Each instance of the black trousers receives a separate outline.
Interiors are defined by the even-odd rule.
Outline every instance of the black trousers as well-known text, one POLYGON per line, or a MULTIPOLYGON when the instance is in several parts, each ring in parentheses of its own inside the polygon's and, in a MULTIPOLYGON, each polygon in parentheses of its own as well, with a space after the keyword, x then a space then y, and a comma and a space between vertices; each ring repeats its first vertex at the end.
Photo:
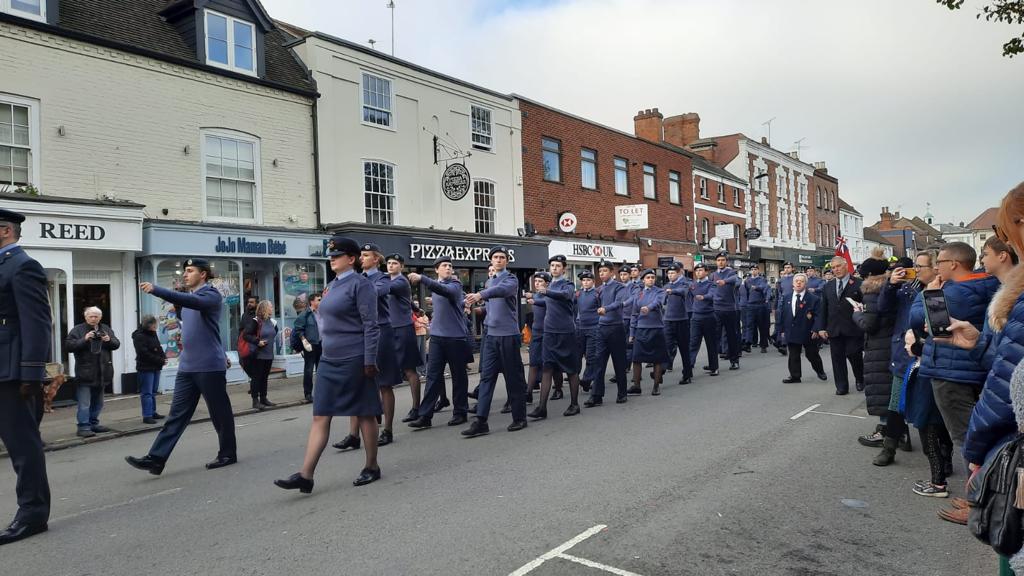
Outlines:
POLYGON ((853 370, 855 382, 863 382, 863 353, 864 341, 863 337, 850 337, 846 336, 834 337, 830 336, 829 340, 836 391, 849 392, 849 373, 847 367, 848 361, 853 370))
POLYGON ((720 329, 724 331, 727 346, 726 351, 730 362, 738 362, 741 348, 740 339, 739 311, 715 311, 715 316, 720 325, 720 329))
POLYGON ((751 346, 759 346, 766 349, 769 345, 769 336, 770 314, 769 309, 767 305, 758 305, 760 306, 744 308, 743 313, 744 320, 743 325, 744 338, 743 339, 745 344, 751 346))
POLYGON ((719 325, 715 316, 711 314, 695 315, 691 319, 689 350, 691 365, 695 365, 697 356, 699 352, 702 340, 705 344, 707 351, 709 369, 718 371, 719 365, 718 351, 719 325))
POLYGON ((682 358, 683 364, 683 369, 682 374, 683 378, 692 378, 693 374, 693 366, 689 353, 690 331, 690 320, 684 320, 674 321, 665 321, 665 331, 666 343, 670 353, 668 368, 672 369, 678 349, 678 351, 682 358))
POLYGON ((514 421, 526 421, 526 401, 527 387, 521 353, 521 339, 520 335, 498 336, 487 335, 484 336, 481 348, 481 361, 480 384, 477 407, 477 418, 486 421, 489 416, 490 407, 495 389, 498 374, 501 373, 505 381, 507 396, 510 403, 514 421))
POLYGON ((816 341, 812 341, 805 344, 787 344, 788 352, 788 366, 791 377, 798 380, 802 378, 801 348, 810 363, 816 375, 824 372, 823 364, 816 341))
POLYGON ((617 390, 618 397, 625 397, 627 388, 627 369, 628 365, 627 350, 627 339, 624 330, 621 325, 611 324, 601 324, 598 329, 597 344, 597 368, 592 385, 591 398, 601 401, 605 392, 605 377, 609 359, 611 359, 616 378, 617 390))
POLYGON ((314 372, 318 366, 322 351, 322 346, 319 344, 311 344, 312 350, 307 352, 303 349, 302 356, 304 361, 303 380, 303 386, 304 396, 309 396, 312 394, 314 379, 313 380, 314 372))
POLYGON ((7 450, 17 477, 15 491, 17 496, 18 508, 15 519, 34 524, 47 523, 50 513, 50 494, 42 442, 36 417, 37 404, 41 404, 42 400, 38 393, 26 399, 21 397, 20 382, 8 381, 0 383, 0 437, 7 450))
POLYGON ((429 352, 427 358, 427 385, 419 407, 418 416, 431 419, 433 415, 433 408, 438 398, 445 397, 445 365, 449 369, 452 379, 453 416, 465 416, 468 411, 468 390, 467 359, 473 358, 468 341, 464 338, 452 337, 431 336, 429 343, 429 352))
POLYGON ((212 423, 218 435, 219 443, 218 457, 237 457, 234 419, 229 397, 226 390, 226 375, 225 371, 211 372, 179 372, 176 377, 172 403, 166 422, 154 442, 149 452, 150 457, 163 461, 167 460, 191 419, 201 397, 205 399, 212 423))
POLYGON ((267 398, 268 379, 270 371, 272 367, 273 359, 260 359, 254 358, 250 360, 251 375, 249 394, 254 398, 267 398))

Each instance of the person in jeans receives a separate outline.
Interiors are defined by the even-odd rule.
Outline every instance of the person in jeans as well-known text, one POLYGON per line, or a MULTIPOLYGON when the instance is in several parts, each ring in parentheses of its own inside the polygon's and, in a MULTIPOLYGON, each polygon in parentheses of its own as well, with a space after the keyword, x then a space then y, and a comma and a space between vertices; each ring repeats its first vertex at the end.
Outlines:
POLYGON ((249 358, 251 371, 250 392, 252 399, 252 408, 261 411, 266 407, 276 405, 269 401, 267 396, 268 380, 274 357, 274 347, 278 330, 273 317, 274 311, 273 304, 267 300, 263 300, 257 305, 255 318, 257 322, 249 324, 249 330, 243 334, 243 338, 248 341, 252 349, 249 358))
POLYGON ((293 329, 296 338, 303 343, 301 354, 304 360, 303 383, 304 398, 307 403, 312 402, 313 380, 313 375, 318 366, 322 352, 322 348, 316 316, 321 299, 321 294, 310 294, 308 301, 308 307, 301 312, 294 322, 293 329), (310 349, 306 350, 305 343, 309 344, 310 349))
POLYGON ((418 302, 414 301, 412 309, 412 316, 418 347, 423 363, 417 367, 417 371, 421 378, 426 377, 427 351, 427 339, 429 334, 430 318, 425 311, 420 308, 418 302))
POLYGON ((103 405, 105 387, 112 384, 114 371, 111 352, 119 348, 120 343, 109 326, 101 323, 102 311, 96 307, 88 307, 84 313, 85 322, 74 327, 66 337, 65 347, 68 351, 74 353, 77 390, 76 395, 78 403, 77 423, 78 427, 77 436, 85 438, 94 436, 98 433, 109 432, 110 429, 99 424, 99 418, 103 405))
POLYGON ((156 412, 155 393, 158 387, 161 371, 166 362, 166 355, 157 335, 157 319, 151 315, 145 315, 142 320, 137 330, 133 332, 132 338, 136 356, 136 367, 139 386, 143 422, 147 424, 154 424, 165 417, 156 412))

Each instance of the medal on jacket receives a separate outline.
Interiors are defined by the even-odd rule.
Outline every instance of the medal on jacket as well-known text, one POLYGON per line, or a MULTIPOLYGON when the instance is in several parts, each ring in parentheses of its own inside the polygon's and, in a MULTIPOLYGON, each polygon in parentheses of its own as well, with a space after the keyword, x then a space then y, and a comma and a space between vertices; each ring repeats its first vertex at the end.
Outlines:
POLYGON ((807 319, 809 320, 813 319, 813 313, 809 312, 806 315, 807 319))

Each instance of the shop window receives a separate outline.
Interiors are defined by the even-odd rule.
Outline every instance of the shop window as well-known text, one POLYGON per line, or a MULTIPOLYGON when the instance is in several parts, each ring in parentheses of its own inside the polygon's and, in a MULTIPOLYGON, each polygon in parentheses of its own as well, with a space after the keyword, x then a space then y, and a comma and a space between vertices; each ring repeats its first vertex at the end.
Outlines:
POLYGON ((15 188, 37 182, 38 178, 36 163, 38 156, 38 143, 39 139, 37 101, 0 94, 0 192, 10 187, 15 188))
POLYGON ((46 8, 46 4, 45 0, 0 0, 0 12, 4 12, 10 14, 37 21, 45 22, 46 8))
POLYGON ((488 151, 492 150, 492 133, 491 110, 475 105, 471 107, 471 121, 472 143, 473 148, 488 151))
POLYGON ((388 163, 373 161, 365 161, 363 170, 364 174, 364 202, 366 223, 373 224, 394 225, 395 218, 394 166, 388 163))
POLYGON ((203 131, 203 168, 205 188, 204 193, 205 198, 206 218, 213 220, 242 221, 250 222, 259 221, 259 140, 239 134, 216 131, 203 131))
POLYGON ((244 21, 206 9, 205 15, 206 51, 206 62, 210 65, 255 76, 256 71, 255 44, 256 46, 255 28, 252 23, 244 21))
POLYGON ((283 324, 279 328, 279 347, 283 354, 299 354, 302 350, 294 350, 290 348, 291 332, 299 312, 307 306, 310 294, 321 294, 325 285, 325 268, 318 263, 304 262, 282 262, 281 267, 281 277, 284 290, 278 313, 279 321, 283 324))
POLYGON ((495 217, 496 213, 495 190, 495 186, 493 182, 478 180, 473 182, 474 188, 474 204, 475 230, 477 234, 495 234, 495 217))
POLYGON ((369 124, 389 128, 393 126, 392 107, 393 96, 392 91, 392 80, 364 72, 362 76, 362 122, 369 124))

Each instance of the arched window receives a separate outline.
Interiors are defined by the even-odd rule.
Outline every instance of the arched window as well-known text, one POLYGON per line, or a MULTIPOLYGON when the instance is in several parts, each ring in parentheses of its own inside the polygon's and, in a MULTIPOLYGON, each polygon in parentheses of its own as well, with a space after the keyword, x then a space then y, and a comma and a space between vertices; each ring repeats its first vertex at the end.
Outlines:
POLYGON ((707 245, 709 238, 709 221, 707 218, 703 218, 701 224, 701 245, 707 245))
MULTIPOLYGON (((819 222, 817 225, 817 245, 824 245, 823 238, 823 224, 819 222)), ((820 189, 819 191, 819 200, 820 198, 820 189)))
POLYGON ((822 205, 822 194, 821 187, 817 185, 816 196, 816 207, 821 209, 822 205))
POLYGON ((737 253, 742 252, 742 236, 740 226, 733 224, 734 231, 735 243, 735 249, 737 253))

